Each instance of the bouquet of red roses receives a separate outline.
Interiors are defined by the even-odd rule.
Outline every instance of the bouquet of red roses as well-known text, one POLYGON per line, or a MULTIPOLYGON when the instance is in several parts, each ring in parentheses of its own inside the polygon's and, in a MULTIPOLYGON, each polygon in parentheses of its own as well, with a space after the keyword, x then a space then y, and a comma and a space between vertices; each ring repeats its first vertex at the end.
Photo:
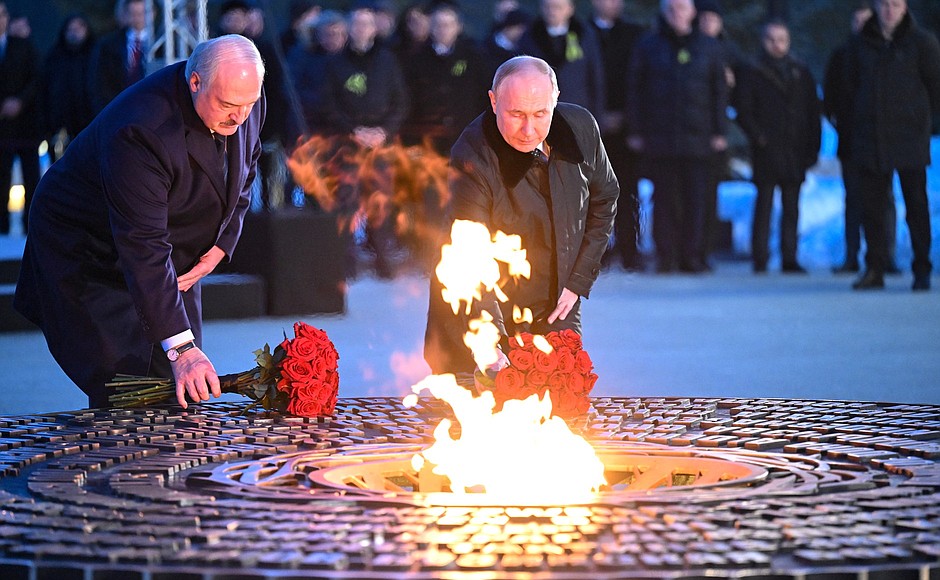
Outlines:
POLYGON ((580 335, 571 329, 553 331, 544 337, 523 333, 510 340, 510 349, 507 354, 510 364, 499 371, 490 387, 495 397, 496 409, 501 409, 504 402, 510 399, 525 399, 533 394, 544 395, 546 391, 551 395, 553 415, 565 418, 572 418, 586 413, 590 407, 589 395, 597 379, 590 356, 583 348, 580 335))
MULTIPOLYGON (((257 366, 249 371, 219 377, 222 393, 236 393, 254 401, 245 411, 260 404, 264 409, 285 412, 298 416, 313 417, 332 414, 337 401, 339 380, 337 366, 339 355, 325 332, 301 321, 294 324, 294 339, 285 338, 272 352, 268 344, 255 352, 257 366)), ((107 385, 115 388, 115 393, 108 398, 114 407, 138 407, 167 402, 176 399, 176 386, 172 379, 120 375, 107 385)))

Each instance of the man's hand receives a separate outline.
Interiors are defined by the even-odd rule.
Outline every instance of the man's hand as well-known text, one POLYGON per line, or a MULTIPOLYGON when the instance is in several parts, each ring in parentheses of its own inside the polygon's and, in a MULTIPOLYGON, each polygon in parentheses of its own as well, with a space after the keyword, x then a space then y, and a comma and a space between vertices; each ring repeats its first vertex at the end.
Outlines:
POLYGON ((208 252, 202 256, 197 264, 188 272, 178 277, 178 287, 181 292, 186 292, 201 279, 205 276, 211 273, 224 257, 226 252, 214 245, 208 252))
POLYGON ((496 374, 502 369, 510 365, 510 362, 506 354, 498 347, 495 348, 496 352, 497 360, 482 370, 486 375, 492 379, 495 379, 496 374))
POLYGON ((580 297, 576 294, 568 289, 564 288, 561 295, 558 300, 556 307, 546 320, 550 324, 554 323, 557 319, 564 320, 571 311, 577 301, 580 297))
POLYGON ((179 359, 171 364, 176 382, 176 392, 178 402, 184 409, 188 407, 186 400, 186 394, 192 401, 207 401, 211 390, 212 396, 218 398, 221 394, 221 388, 217 373, 206 355, 198 348, 193 348, 182 353, 179 359))

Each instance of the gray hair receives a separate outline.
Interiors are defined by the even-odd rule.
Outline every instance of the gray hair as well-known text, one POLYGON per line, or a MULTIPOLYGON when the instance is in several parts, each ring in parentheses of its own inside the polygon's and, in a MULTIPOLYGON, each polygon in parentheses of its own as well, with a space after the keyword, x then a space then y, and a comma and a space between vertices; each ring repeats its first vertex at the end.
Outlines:
POLYGON ((205 41, 197 45, 187 61, 185 72, 187 80, 191 77, 193 72, 198 73, 204 86, 210 85, 218 71, 219 65, 225 62, 247 62, 255 65, 260 79, 264 79, 265 67, 261 56, 253 42, 245 37, 237 34, 229 34, 205 41))
POLYGON ((553 90, 553 95, 557 97, 559 92, 556 74, 552 67, 545 61, 539 58, 526 55, 521 55, 509 59, 499 66, 494 76, 491 89, 495 95, 499 87, 505 79, 517 73, 528 70, 533 71, 548 76, 551 82, 553 90))

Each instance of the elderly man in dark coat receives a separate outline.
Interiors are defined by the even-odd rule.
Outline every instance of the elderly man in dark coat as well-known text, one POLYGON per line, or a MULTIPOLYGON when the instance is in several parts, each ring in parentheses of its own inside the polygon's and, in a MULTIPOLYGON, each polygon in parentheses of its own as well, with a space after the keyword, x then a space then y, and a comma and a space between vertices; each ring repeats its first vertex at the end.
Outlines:
POLYGON ((816 163, 821 140, 821 107, 816 90, 816 84, 807 66, 790 55, 790 36, 788 27, 781 21, 772 21, 764 26, 762 36, 763 52, 753 67, 742 76, 738 98, 738 121, 750 140, 752 153, 753 175, 752 180, 757 190, 753 219, 751 245, 753 268, 756 273, 766 272, 769 255, 768 245, 774 193, 779 186, 782 209, 780 233, 781 268, 784 273, 806 273, 797 260, 799 201, 800 191, 807 169, 816 163))
MULTIPOLYGON (((491 231, 519 235, 531 266, 531 277, 508 284, 504 290, 510 301, 497 306, 494 300, 486 306, 500 332, 506 349, 508 338, 526 330, 540 335, 554 330, 571 329, 580 332, 580 299, 588 296, 600 270, 600 263, 613 227, 619 187, 602 142, 597 122, 584 107, 557 102, 558 88, 554 72, 544 60, 522 55, 506 61, 497 71, 489 95, 492 107, 470 124, 451 151, 452 218, 482 223, 491 231), (530 308, 534 319, 532 323, 514 321, 512 307, 530 308)), ((462 338, 468 326, 442 299, 438 286, 433 282, 424 354, 434 372, 473 372, 474 362, 462 338)))
POLYGON ((852 158, 861 170, 863 221, 866 244, 866 272, 852 285, 857 290, 884 288, 885 256, 885 206, 894 202, 888 192, 893 173, 897 171, 904 199, 914 258, 912 265, 914 277, 912 288, 916 291, 929 290, 932 266, 929 256, 931 244, 930 216, 926 191, 926 167, 930 162, 930 136, 932 115, 940 112, 940 46, 936 37, 918 26, 909 12, 905 0, 877 0, 874 5, 876 17, 869 19, 858 36, 852 39, 847 60, 847 80, 850 94, 854 96, 852 105, 853 121, 852 158))
POLYGON ((189 60, 163 68, 123 93, 81 133, 41 180, 35 197, 14 307, 43 330, 51 353, 69 377, 87 394, 92 407, 108 404, 107 382, 119 373, 138 375, 153 374, 177 380, 177 399, 185 407, 185 396, 198 401, 219 394, 219 381, 210 361, 201 350, 201 297, 199 281, 223 259, 231 256, 239 237, 260 150, 259 134, 266 111, 261 86, 265 68, 253 43, 235 34, 198 44, 189 60))

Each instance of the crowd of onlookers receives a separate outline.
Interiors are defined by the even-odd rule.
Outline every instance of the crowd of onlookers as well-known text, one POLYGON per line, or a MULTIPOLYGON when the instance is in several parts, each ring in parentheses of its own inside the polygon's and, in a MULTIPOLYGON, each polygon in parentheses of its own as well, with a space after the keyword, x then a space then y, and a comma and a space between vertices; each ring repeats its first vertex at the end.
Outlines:
MULTIPOLYGON (((286 156, 314 138, 327 171, 334 172, 329 203, 307 191, 310 205, 344 218, 374 254, 377 274, 390 277, 402 221, 396 195, 404 181, 389 147, 412 148, 429 161, 444 158, 464 127, 490 105, 487 93, 496 67, 512 55, 526 54, 544 58, 556 71, 562 100, 586 107, 596 118, 621 189, 615 232, 606 261, 633 270, 645 268, 637 247, 639 228, 637 181, 647 177, 653 184, 652 233, 656 271, 708 272, 717 232, 717 187, 727 173, 729 129, 733 123, 748 139, 755 192, 751 254, 754 273, 768 270, 773 198, 780 191, 780 265, 784 273, 805 273, 797 258, 800 189, 808 169, 817 162, 823 114, 837 129, 846 196, 846 259, 835 272, 858 272, 862 233, 869 250, 856 289, 883 287, 883 275, 895 271, 893 174, 900 178, 914 254, 914 289, 929 289, 931 239, 925 177, 932 115, 940 112, 940 51, 935 36, 919 27, 902 0, 859 2, 846 43, 832 54, 820 94, 810 69, 791 53, 788 23, 771 19, 762 26, 760 54, 745 54, 724 30, 721 0, 661 0, 657 19, 650 27, 623 19, 624 0, 592 0, 590 18, 578 17, 574 0, 540 0, 537 13, 529 13, 513 0, 495 0, 489 29, 481 39, 465 34, 462 9, 456 0, 418 0, 401 9, 389 0, 353 0, 342 13, 313 0, 292 0, 284 31, 267 30, 262 6, 251 0, 226 0, 219 7, 212 34, 241 34, 254 40, 267 65, 265 89, 268 104, 258 205, 267 209, 293 203, 290 191, 313 188, 284 171, 286 156)), ((27 204, 39 177, 38 144, 47 140, 54 160, 81 129, 119 92, 148 73, 154 38, 148 38, 144 0, 117 0, 118 29, 98 39, 81 13, 66 17, 54 46, 43 59, 32 46, 26 19, 12 18, 0 2, 0 233, 10 232, 7 198, 13 157, 20 158, 27 204)), ((442 222, 447 195, 432 178, 420 195, 434 199, 420 212, 430 224, 442 222)))

